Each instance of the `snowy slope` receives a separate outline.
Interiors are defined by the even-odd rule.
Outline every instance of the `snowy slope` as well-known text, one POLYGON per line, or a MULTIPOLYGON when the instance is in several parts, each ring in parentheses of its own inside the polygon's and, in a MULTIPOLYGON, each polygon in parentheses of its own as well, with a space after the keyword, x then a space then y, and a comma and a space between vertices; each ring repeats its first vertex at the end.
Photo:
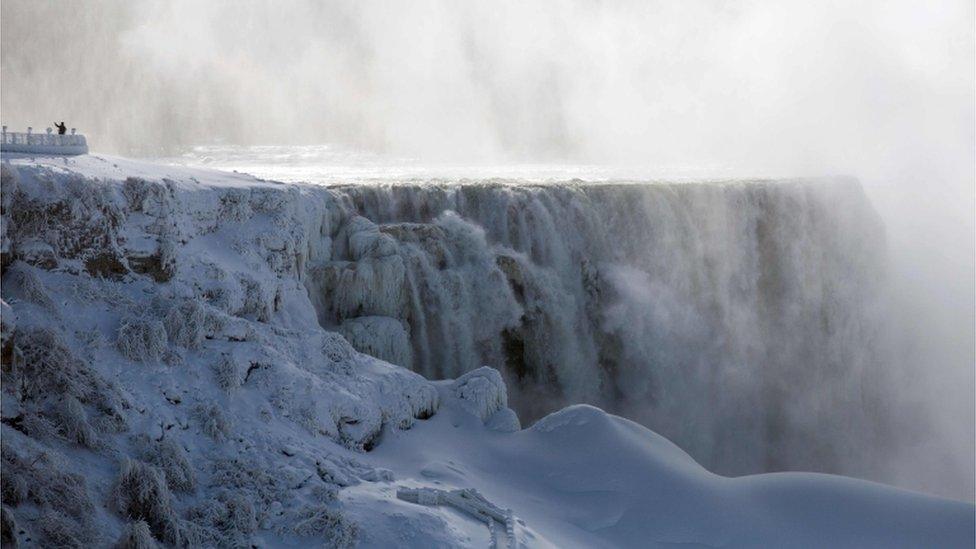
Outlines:
POLYGON ((732 479, 710 474, 669 441, 633 423, 584 405, 567 408, 521 430, 499 373, 481 368, 454 380, 430 382, 415 373, 357 352, 341 334, 392 354, 400 334, 383 320, 362 320, 326 332, 308 288, 309 273, 339 252, 358 261, 344 301, 358 308, 369 302, 380 308, 399 299, 382 281, 397 269, 379 232, 346 216, 332 192, 321 187, 274 184, 243 175, 155 165, 95 155, 66 159, 4 155, 2 166, 3 222, 3 311, 2 479, 4 544, 28 546, 245 546, 484 547, 492 541, 535 547, 637 547, 672 544, 744 546, 973 546, 973 506, 838 477, 784 473, 732 479), (511 532, 499 521, 484 522, 449 505, 422 505, 397 497, 398 489, 476 489, 489 507, 512 511, 511 532))

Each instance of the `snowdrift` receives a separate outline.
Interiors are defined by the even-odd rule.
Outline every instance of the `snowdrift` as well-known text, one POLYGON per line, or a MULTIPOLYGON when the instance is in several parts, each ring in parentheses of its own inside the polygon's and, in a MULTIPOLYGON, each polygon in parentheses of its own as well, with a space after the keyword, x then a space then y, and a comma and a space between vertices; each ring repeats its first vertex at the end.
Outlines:
MULTIPOLYGON (((56 547, 399 546, 643 547, 679 543, 738 546, 973 546, 973 506, 838 477, 789 473, 731 479, 710 474, 667 440, 631 422, 587 406, 569 407, 521 430, 500 371, 483 367, 436 382, 359 350, 396 361, 427 361, 410 343, 415 321, 411 274, 421 259, 444 284, 458 283, 460 272, 439 272, 436 259, 467 250, 463 263, 485 288, 511 288, 512 264, 486 270, 470 266, 500 265, 482 244, 486 235, 460 218, 445 215, 435 224, 376 224, 351 210, 347 194, 322 187, 277 184, 242 175, 155 165, 111 157, 39 158, 4 154, 2 168, 2 539, 4 546, 56 547), (441 490, 424 505, 397 498, 398 490, 441 490), (442 500, 490 511, 492 519, 466 514, 442 500)), ((512 311, 476 301, 459 301, 484 318, 465 329, 481 330, 512 311)))

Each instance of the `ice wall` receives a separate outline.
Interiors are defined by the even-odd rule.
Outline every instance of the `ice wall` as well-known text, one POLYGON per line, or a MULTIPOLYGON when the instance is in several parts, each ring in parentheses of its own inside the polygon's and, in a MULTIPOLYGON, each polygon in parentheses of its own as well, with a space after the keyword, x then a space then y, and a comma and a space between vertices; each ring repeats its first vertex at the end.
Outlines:
POLYGON ((526 423, 568 403, 591 402, 636 420, 671 438, 710 468, 729 474, 794 468, 878 475, 875 459, 892 440, 882 403, 886 386, 882 334, 886 256, 883 228, 856 180, 836 179, 667 184, 643 183, 533 185, 509 181, 380 184, 332 187, 340 218, 329 258, 312 265, 308 282, 323 325, 356 330, 351 342, 366 353, 375 350, 431 378, 454 377, 487 363, 503 371, 512 389, 512 403, 526 423))

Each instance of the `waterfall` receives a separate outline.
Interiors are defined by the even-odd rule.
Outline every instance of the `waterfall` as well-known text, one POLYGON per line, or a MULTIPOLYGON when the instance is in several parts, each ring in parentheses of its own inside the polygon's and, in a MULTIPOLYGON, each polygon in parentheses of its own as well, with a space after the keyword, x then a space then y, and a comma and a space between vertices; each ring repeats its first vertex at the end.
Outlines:
POLYGON ((323 325, 341 330, 358 349, 399 363, 432 378, 454 377, 485 364, 501 369, 513 391, 512 404, 526 423, 569 403, 590 402, 644 424, 674 440, 710 469, 729 474, 796 468, 855 473, 883 446, 887 427, 880 405, 884 381, 885 243, 883 228, 856 180, 841 179, 682 183, 590 183, 532 184, 515 181, 434 181, 330 187, 337 206, 329 255, 312 264, 308 283, 323 325))

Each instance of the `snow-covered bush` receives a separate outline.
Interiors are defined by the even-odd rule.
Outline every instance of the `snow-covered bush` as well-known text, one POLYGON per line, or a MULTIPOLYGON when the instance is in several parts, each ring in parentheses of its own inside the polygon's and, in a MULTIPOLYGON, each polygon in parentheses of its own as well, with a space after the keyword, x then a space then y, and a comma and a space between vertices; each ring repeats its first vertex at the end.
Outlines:
POLYGON ((181 444, 175 438, 169 437, 157 441, 146 435, 140 435, 138 443, 142 460, 158 468, 163 472, 170 490, 178 492, 190 492, 194 490, 196 483, 194 471, 181 444))
POLYGON ((367 404, 358 403, 350 408, 338 408, 333 410, 334 420, 338 430, 338 442, 350 449, 358 451, 369 451, 374 447, 382 433, 383 423, 383 416, 380 410, 367 404))
POLYGON ((138 362, 156 362, 162 358, 167 348, 167 334, 163 323, 157 320, 145 317, 132 316, 122 320, 117 335, 117 346, 119 351, 125 358, 138 362))
POLYGON ((3 381, 18 390, 22 399, 32 399, 51 394, 70 395, 82 402, 91 402, 106 385, 90 368, 85 362, 76 357, 58 332, 44 327, 15 332, 14 341, 17 356, 10 368, 9 377, 3 381))
POLYGON ((213 365, 214 375, 218 386, 225 391, 229 391, 240 387, 242 382, 239 370, 236 362, 231 355, 223 355, 213 365))
POLYGON ((19 416, 20 426, 20 430, 29 436, 40 441, 46 441, 57 436, 61 436, 61 432, 58 427, 49 415, 44 411, 47 406, 30 402, 22 408, 19 416))
POLYGON ((38 276, 33 268, 21 262, 17 262, 10 268, 4 277, 5 294, 14 296, 39 306, 51 313, 57 313, 57 308, 42 280, 38 276))
POLYGON ((290 487, 284 482, 254 460, 248 459, 218 459, 213 462, 211 470, 210 483, 209 487, 252 496, 254 501, 266 506, 275 501, 282 501, 292 496, 290 487))
POLYGON ((57 428, 60 434, 69 441, 78 443, 88 448, 95 448, 99 442, 99 438, 94 428, 89 424, 87 413, 82 404, 73 396, 67 394, 56 408, 55 414, 57 428))
POLYGON ((336 549, 354 547, 358 536, 358 525, 348 519, 338 511, 324 505, 314 505, 305 508, 295 514, 293 530, 295 534, 305 537, 325 537, 324 547, 336 549))
POLYGON ((356 354, 355 350, 343 336, 334 332, 323 332, 322 354, 331 362, 330 366, 334 368, 348 368, 351 362, 352 357, 356 354))
POLYGON ((129 403, 120 393, 114 382, 108 382, 106 388, 95 395, 94 406, 100 415, 93 420, 92 424, 99 433, 122 433, 128 429, 128 423, 125 416, 124 411, 130 407, 129 403))
POLYGON ((220 198, 220 206, 218 214, 220 220, 224 222, 238 223, 245 221, 253 215, 250 203, 250 193, 248 189, 225 189, 220 198))
POLYGON ((44 546, 83 549, 91 547, 96 536, 90 525, 84 524, 72 519, 53 509, 49 509, 44 511, 35 523, 40 535, 44 542, 44 546))
POLYGON ((241 308, 237 313, 238 316, 253 316, 260 322, 268 322, 274 309, 273 305, 275 293, 275 288, 267 284, 263 284, 257 280, 249 276, 240 276, 240 284, 243 290, 243 304, 241 308))
MULTIPOLYGON (((15 507, 27 502, 48 511, 49 516, 38 524, 45 535, 68 544, 74 539, 90 543, 75 546, 89 546, 94 536, 90 523, 96 508, 89 496, 84 478, 80 475, 64 472, 68 466, 44 452, 23 455, 5 440, 0 447, 0 457, 2 461, 2 489, 3 503, 15 507)), ((50 543, 54 547, 60 543, 50 543)))
POLYGON ((144 179, 135 177, 129 177, 124 182, 121 190, 123 195, 128 203, 130 210, 134 212, 144 212, 154 215, 158 214, 158 209, 166 199, 166 190, 164 186, 158 183, 148 181, 144 179))
POLYGON ((123 457, 120 469, 113 492, 114 507, 120 514, 134 520, 144 520, 149 526, 154 536, 168 544, 179 545, 183 537, 180 522, 173 507, 172 496, 167 486, 164 473, 159 469, 146 463, 123 457))
POLYGON ((206 501, 190 509, 187 514, 187 518, 195 524, 199 533, 205 543, 223 547, 246 547, 251 546, 250 537, 258 528, 256 513, 250 498, 242 494, 224 490, 217 498, 206 501))
POLYGON ((135 520, 127 525, 120 538, 113 547, 113 549, 157 549, 159 546, 153 537, 148 523, 143 520, 135 520))
POLYGON ((216 441, 223 441, 228 435, 231 428, 230 422, 223 413, 220 407, 214 403, 199 404, 194 410, 194 416, 200 422, 202 431, 216 441))
POLYGON ((204 307, 194 300, 187 300, 170 308, 164 319, 164 326, 170 341, 176 345, 194 350, 199 347, 207 332, 207 315, 204 307))

